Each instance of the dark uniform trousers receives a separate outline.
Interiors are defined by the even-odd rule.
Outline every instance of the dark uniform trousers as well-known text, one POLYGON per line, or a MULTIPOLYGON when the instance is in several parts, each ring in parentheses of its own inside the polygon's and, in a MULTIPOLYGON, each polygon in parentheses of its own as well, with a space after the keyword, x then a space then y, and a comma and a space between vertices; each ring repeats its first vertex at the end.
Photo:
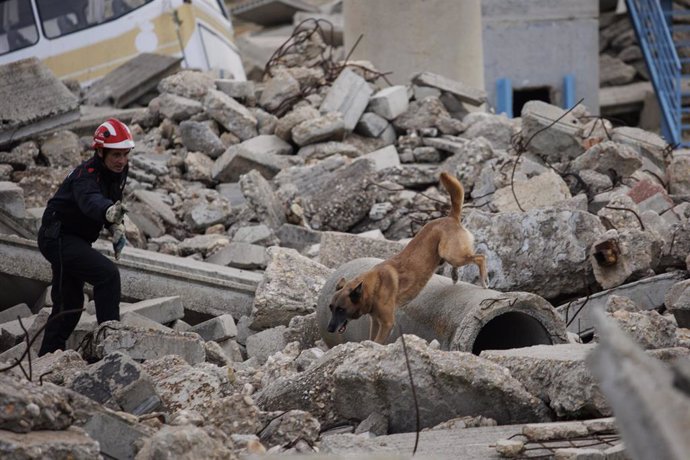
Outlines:
POLYGON ((90 243, 77 236, 61 233, 59 222, 54 221, 45 224, 39 229, 38 244, 40 252, 51 264, 53 274, 51 296, 53 308, 48 320, 39 356, 61 349, 65 349, 67 340, 76 327, 81 315, 81 311, 59 315, 63 311, 83 309, 84 299, 83 291, 85 282, 92 285, 98 323, 113 320, 119 320, 120 278, 118 269, 112 261, 91 247, 90 243))

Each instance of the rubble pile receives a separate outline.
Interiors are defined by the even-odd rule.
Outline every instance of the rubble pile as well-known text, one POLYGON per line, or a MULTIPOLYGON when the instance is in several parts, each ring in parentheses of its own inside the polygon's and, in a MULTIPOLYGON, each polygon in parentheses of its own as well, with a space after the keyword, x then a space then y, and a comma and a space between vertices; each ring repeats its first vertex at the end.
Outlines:
MULTIPOLYGON (((658 135, 640 129, 614 126, 577 105, 570 113, 541 101, 528 102, 516 120, 493 114, 477 98, 477 90, 430 73, 417 74, 408 85, 389 86, 371 63, 323 61, 326 45, 316 33, 275 58, 262 83, 217 80, 208 74, 184 70, 160 80, 157 96, 130 121, 137 145, 130 155, 126 226, 129 243, 137 248, 261 273, 251 310, 244 315, 201 315, 178 298, 152 299, 122 305, 122 321, 97 325, 92 314, 84 314, 67 350, 36 359, 32 337, 46 321, 46 311, 17 306, 0 314, 0 361, 12 370, 0 373, 0 452, 55 457, 67 449, 76 458, 94 458, 96 452, 115 458, 238 458, 244 454, 342 452, 344 443, 366 443, 389 434, 415 432, 416 406, 420 413, 422 436, 454 429, 491 429, 505 425, 611 417, 607 388, 600 388, 585 360, 594 344, 573 343, 471 353, 444 349, 410 334, 385 347, 366 341, 327 348, 319 335, 315 312, 318 296, 332 270, 353 258, 394 255, 427 221, 447 214, 448 198, 437 182, 442 170, 458 176, 466 190, 463 224, 474 234, 477 252, 486 255, 490 288, 500 291, 527 291, 560 306, 608 289, 607 315, 640 343, 642 357, 670 362, 687 358, 690 346, 688 264, 690 249, 690 153, 671 149, 658 135), (680 273, 662 301, 650 306, 646 297, 625 293, 630 283, 653 280, 669 271, 680 273), (417 401, 413 403, 409 374, 413 375, 417 401)), ((87 138, 66 130, 0 151, 0 207, 15 218, 34 221, 70 167, 89 155, 87 138)), ((615 429, 580 422, 547 430, 522 429, 530 441, 596 437, 615 429)), ((525 445, 507 441, 496 443, 494 454, 519 455, 525 445)), ((476 267, 462 267, 459 279, 478 285, 476 267)), ((603 353, 596 358, 598 370, 614 359, 603 353)))

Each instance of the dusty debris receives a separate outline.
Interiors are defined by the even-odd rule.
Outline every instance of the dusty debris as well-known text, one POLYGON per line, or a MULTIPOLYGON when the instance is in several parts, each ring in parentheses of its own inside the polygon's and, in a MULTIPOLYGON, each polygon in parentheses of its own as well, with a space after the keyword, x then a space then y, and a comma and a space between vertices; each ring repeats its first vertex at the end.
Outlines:
MULTIPOLYGON (((622 403, 621 419, 640 408, 597 385, 584 357, 611 338, 609 329, 593 331, 593 316, 604 310, 653 355, 666 361, 687 359, 687 268, 690 246, 688 152, 670 150, 659 136, 637 129, 616 127, 579 106, 570 111, 536 100, 525 104, 521 118, 511 119, 485 111, 486 93, 429 71, 413 76, 409 84, 390 86, 372 63, 338 61, 342 53, 324 36, 325 24, 313 19, 299 25, 292 42, 274 45, 255 82, 238 82, 187 69, 162 78, 130 124, 138 146, 130 155, 128 240, 120 266, 127 303, 121 304, 122 322, 98 327, 88 308, 69 343, 73 350, 27 361, 24 325, 32 337, 47 318, 34 317, 46 303, 47 269, 32 243, 0 236, 0 289, 5 289, 4 275, 32 281, 12 285, 14 300, 0 308, 23 319, 0 317, 0 343, 8 372, 0 374, 0 399, 12 400, 24 418, 0 416, 0 437, 12 446, 35 446, 46 431, 54 440, 45 450, 56 456, 66 444, 76 452, 92 453, 97 439, 101 453, 116 458, 154 458, 163 452, 232 459, 248 453, 335 453, 359 451, 410 453, 419 408, 423 452, 454 451, 478 438, 484 455, 518 455, 541 441, 545 456, 600 455, 604 448, 585 452, 585 443, 603 438, 617 454, 640 447, 627 440, 624 448, 610 420, 583 421, 608 415, 622 403), (456 288, 448 277, 430 285, 427 310, 440 311, 432 326, 443 331, 459 326, 446 340, 423 341, 425 321, 411 320, 420 330, 404 330, 410 368, 397 332, 390 345, 326 342, 319 325, 319 300, 333 271, 359 257, 390 257, 429 220, 446 214, 447 199, 437 188, 441 170, 457 174, 465 188, 464 224, 474 233, 476 248, 487 257, 491 289, 470 295, 480 304, 465 317, 461 301, 438 310, 439 294, 456 288), (522 427, 521 423, 553 420, 570 424, 522 427), (575 444, 572 452, 557 448, 563 440, 575 444), (460 102, 478 106, 468 114, 460 102), (566 329, 577 338, 568 344, 566 329)), ((36 230, 41 208, 72 165, 88 155, 86 130, 55 128, 41 136, 3 144, 0 154, 0 230, 27 236, 36 230)), ((603 45, 617 51, 603 79, 621 83, 642 73, 630 34, 617 39, 618 21, 602 27, 603 45)), ((281 23, 296 10, 316 11, 295 1, 247 3, 245 14, 268 8, 281 23)), ((476 282, 475 267, 462 269, 461 280, 476 282)))

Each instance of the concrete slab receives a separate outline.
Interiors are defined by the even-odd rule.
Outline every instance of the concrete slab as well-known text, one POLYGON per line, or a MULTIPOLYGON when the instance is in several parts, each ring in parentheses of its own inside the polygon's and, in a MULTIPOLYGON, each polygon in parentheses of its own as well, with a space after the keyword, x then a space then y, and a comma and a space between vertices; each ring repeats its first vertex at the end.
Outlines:
POLYGON ((634 301, 641 308, 647 310, 655 309, 664 304, 664 297, 666 293, 673 285, 687 277, 687 273, 682 271, 671 272, 643 279, 639 281, 619 286, 615 288, 597 293, 588 298, 582 298, 555 308, 569 325, 567 331, 579 334, 588 334, 594 330, 594 322, 592 316, 594 310, 605 311, 607 301, 611 295, 627 297, 634 301))
POLYGON ((173 73, 180 68, 181 57, 166 56, 153 53, 141 53, 113 70, 90 86, 86 92, 85 97, 88 104, 99 105, 105 104, 120 108, 128 105, 149 91, 155 89, 161 78, 173 73))
POLYGON ((452 94, 462 101, 478 107, 487 100, 487 93, 483 90, 469 86, 459 81, 453 80, 431 72, 422 72, 412 77, 412 82, 417 85, 435 88, 452 94))
POLYGON ((272 26, 282 24, 288 24, 292 22, 294 14, 301 11, 306 12, 319 12, 318 7, 299 0, 249 0, 232 8, 230 11, 232 15, 243 20, 248 21, 265 26, 272 26))
POLYGON ((11 143, 68 123, 79 118, 79 99, 37 58, 28 58, 0 66, 0 113, 2 113, 3 122, 0 128, 0 145, 11 143))
MULTIPOLYGON (((184 306, 193 306, 196 311, 213 315, 228 313, 236 317, 250 314, 254 293, 258 284, 262 279, 263 274, 186 259, 134 248, 127 247, 117 263, 121 275, 123 298, 139 300, 168 296, 179 296, 184 306)), ((36 242, 14 236, 0 235, 0 260, 9 261, 0 265, 0 272, 25 278, 49 283, 52 277, 50 266, 38 251, 36 242)), ((105 254, 112 257, 112 245, 105 241, 97 241, 93 246, 105 254)))

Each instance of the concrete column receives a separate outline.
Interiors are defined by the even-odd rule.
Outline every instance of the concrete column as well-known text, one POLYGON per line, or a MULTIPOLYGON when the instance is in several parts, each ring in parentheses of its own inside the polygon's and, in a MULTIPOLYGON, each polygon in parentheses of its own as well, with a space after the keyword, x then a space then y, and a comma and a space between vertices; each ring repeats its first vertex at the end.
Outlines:
POLYGON ((393 71, 388 80, 398 84, 406 84, 414 73, 430 71, 480 89, 484 88, 481 8, 479 0, 345 0, 343 10, 345 20, 344 41, 346 52, 350 51, 359 37, 363 35, 351 58, 369 60, 381 71, 393 71))
MULTIPOLYGON (((414 334, 429 341, 437 339, 444 350, 458 350, 477 354, 486 349, 502 349, 517 348, 541 344, 558 344, 567 342, 565 323, 551 304, 538 295, 524 292, 501 292, 461 282, 454 285, 450 278, 434 275, 419 295, 408 304, 396 310, 396 324, 389 338, 389 344, 399 337, 398 323, 405 334, 414 334)), ((342 265, 329 277, 322 290, 317 303, 317 321, 320 333, 327 345, 332 346, 346 342, 368 340, 370 320, 368 315, 348 323, 346 332, 342 334, 328 333, 327 326, 330 319, 329 304, 338 281, 342 277, 348 280, 378 264, 382 259, 370 258, 359 258, 342 265)))

